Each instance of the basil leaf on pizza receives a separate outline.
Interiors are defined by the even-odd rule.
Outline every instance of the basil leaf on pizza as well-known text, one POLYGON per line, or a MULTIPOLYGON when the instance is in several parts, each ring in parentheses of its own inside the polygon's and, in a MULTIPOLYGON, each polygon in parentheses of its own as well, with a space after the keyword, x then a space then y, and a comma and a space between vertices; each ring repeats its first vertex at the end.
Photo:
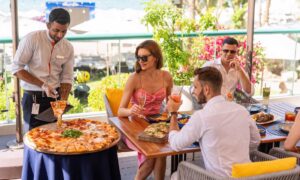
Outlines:
POLYGON ((62 136, 65 137, 76 138, 80 137, 83 133, 81 131, 72 129, 68 129, 68 130, 63 131, 62 136))

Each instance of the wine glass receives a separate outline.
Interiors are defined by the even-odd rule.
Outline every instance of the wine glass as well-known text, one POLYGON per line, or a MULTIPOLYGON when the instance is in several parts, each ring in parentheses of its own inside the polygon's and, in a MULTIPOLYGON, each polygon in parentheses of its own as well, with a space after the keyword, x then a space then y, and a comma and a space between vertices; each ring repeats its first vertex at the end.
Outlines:
POLYGON ((60 100, 51 102, 50 103, 55 117, 57 117, 57 126, 60 127, 61 127, 62 123, 62 114, 63 114, 67 104, 67 101, 63 100, 60 100))
MULTIPOLYGON (((143 109, 146 103, 146 96, 145 92, 144 92, 140 93, 140 94, 137 99, 138 101, 138 105, 143 109)), ((144 115, 143 114, 139 114, 138 117, 140 118, 144 118, 144 115)))

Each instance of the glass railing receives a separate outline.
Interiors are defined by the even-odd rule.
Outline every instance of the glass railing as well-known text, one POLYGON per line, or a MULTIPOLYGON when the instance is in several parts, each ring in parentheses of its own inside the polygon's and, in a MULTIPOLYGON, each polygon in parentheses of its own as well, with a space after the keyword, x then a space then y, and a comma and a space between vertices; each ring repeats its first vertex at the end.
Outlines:
MULTIPOLYGON (((86 71, 90 74, 90 79, 80 80, 75 83, 73 96, 76 96, 72 101, 83 106, 70 113, 97 111, 104 110, 104 106, 98 104, 104 102, 88 102, 93 100, 98 99, 102 92, 103 86, 101 80, 107 76, 116 75, 117 79, 116 86, 125 82, 123 75, 118 78, 119 74, 133 72, 134 68, 135 60, 134 52, 137 45, 144 40, 153 38, 151 33, 143 34, 127 34, 93 35, 86 35, 70 36, 66 37, 73 43, 75 54, 75 63, 74 68, 75 72, 86 71), (96 96, 90 98, 88 96, 96 96)), ((300 94, 300 83, 298 83, 300 76, 300 67, 299 62, 300 56, 299 51, 300 46, 298 43, 300 30, 289 29, 285 30, 259 30, 255 31, 254 38, 255 49, 258 46, 261 53, 264 54, 261 59, 261 63, 256 67, 256 71, 259 75, 255 79, 255 97, 262 97, 262 87, 265 86, 271 87, 271 97, 282 96, 288 96, 300 94)), ((12 91, 12 76, 10 73, 10 68, 12 60, 12 40, 9 38, 0 38, 0 110, 0 122, 10 122, 14 117, 14 104, 10 98, 12 91)), ((220 31, 206 31, 202 33, 204 37, 209 37, 217 44, 218 39, 222 36, 233 36, 239 39, 246 39, 246 30, 222 30, 220 31)), ((194 38, 199 36, 200 33, 182 34, 177 35, 184 38, 194 38)))

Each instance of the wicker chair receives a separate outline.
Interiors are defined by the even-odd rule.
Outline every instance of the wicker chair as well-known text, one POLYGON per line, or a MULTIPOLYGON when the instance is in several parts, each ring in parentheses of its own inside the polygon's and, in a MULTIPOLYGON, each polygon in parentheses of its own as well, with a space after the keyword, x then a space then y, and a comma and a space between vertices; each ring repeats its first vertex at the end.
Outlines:
POLYGON ((300 154, 293 152, 285 151, 284 149, 276 147, 275 147, 271 149, 269 153, 271 155, 278 158, 294 157, 298 158, 297 159, 297 164, 300 165, 300 154))
MULTIPOLYGON (((247 180, 297 180, 299 176, 300 172, 300 167, 298 166, 292 170, 288 170, 279 172, 260 175, 253 176, 249 177, 241 178, 222 177, 206 170, 198 166, 188 162, 185 161, 180 163, 177 171, 178 176, 178 180, 240 180, 238 179, 247 180)), ((269 155, 258 151, 253 151, 250 155, 251 160, 255 162, 260 161, 264 161, 276 159, 278 159, 274 157, 269 155)))

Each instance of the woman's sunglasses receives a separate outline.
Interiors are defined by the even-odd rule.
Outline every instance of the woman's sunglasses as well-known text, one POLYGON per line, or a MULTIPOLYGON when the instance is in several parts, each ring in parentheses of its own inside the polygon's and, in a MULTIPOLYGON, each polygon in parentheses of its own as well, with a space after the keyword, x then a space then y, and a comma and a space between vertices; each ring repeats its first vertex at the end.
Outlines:
POLYGON ((150 55, 138 56, 136 58, 139 62, 140 60, 144 62, 147 62, 148 61, 148 57, 152 56, 152 54, 148 54, 150 55))

